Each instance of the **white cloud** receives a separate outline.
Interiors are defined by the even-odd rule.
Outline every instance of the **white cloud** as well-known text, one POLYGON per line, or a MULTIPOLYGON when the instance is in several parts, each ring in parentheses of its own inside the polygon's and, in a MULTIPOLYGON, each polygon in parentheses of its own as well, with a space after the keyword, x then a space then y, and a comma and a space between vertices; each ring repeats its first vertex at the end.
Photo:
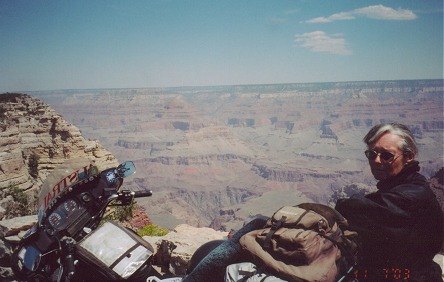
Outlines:
POLYGON ((354 14, 364 16, 368 18, 374 19, 391 20, 413 20, 417 18, 416 14, 409 10, 402 9, 400 8, 396 10, 389 7, 386 7, 382 5, 377 5, 371 6, 354 10, 354 14))
POLYGON ((332 15, 328 17, 320 17, 305 21, 308 23, 328 23, 333 21, 342 20, 351 20, 357 18, 352 14, 354 13, 346 12, 340 12, 342 13, 337 13, 332 15))
POLYGON ((351 55, 352 51, 348 49, 346 40, 344 39, 342 34, 337 34, 329 35, 323 31, 316 31, 307 33, 300 34, 296 34, 295 39, 296 45, 307 49, 313 52, 324 53, 336 54, 343 55, 351 55))
POLYGON ((352 20, 358 17, 364 17, 372 19, 383 20, 413 20, 417 18, 416 14, 413 11, 399 8, 395 10, 395 9, 381 5, 373 5, 375 6, 370 6, 353 10, 352 11, 336 13, 327 17, 319 17, 311 19, 306 21, 308 23, 327 23, 339 20, 352 20))

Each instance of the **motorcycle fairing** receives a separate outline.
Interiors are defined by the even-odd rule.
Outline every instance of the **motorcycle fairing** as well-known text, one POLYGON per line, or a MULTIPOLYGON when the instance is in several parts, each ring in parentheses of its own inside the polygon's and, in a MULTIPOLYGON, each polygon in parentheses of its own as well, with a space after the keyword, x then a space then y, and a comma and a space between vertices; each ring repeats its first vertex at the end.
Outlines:
MULTIPOLYGON (((131 162, 125 162, 114 168, 109 168, 99 173, 98 169, 94 162, 84 158, 77 158, 68 160, 54 169, 42 185, 39 197, 38 223, 31 228, 26 234, 18 247, 11 256, 12 268, 17 277, 26 281, 55 281, 61 277, 70 277, 71 273, 75 273, 77 257, 82 261, 76 274, 80 277, 85 274, 79 269, 99 268, 99 275, 94 277, 106 277, 121 281, 123 279, 131 280, 135 275, 143 275, 147 268, 147 262, 152 256, 151 246, 137 235, 115 224, 104 223, 115 227, 110 229, 97 228, 106 208, 113 201, 119 198, 123 206, 131 203, 126 201, 133 198, 122 196, 118 191, 125 177, 135 173, 135 165, 131 162), (125 239, 129 242, 118 254, 114 253, 118 257, 111 257, 111 264, 102 262, 104 257, 100 256, 96 257, 89 250, 75 252, 77 243, 88 237, 93 237, 104 233, 110 237, 113 244, 119 246, 125 239), (65 244, 72 241, 75 245, 65 244), (82 258, 81 253, 85 254, 82 258)), ((101 240, 97 240, 100 249, 109 254, 110 249, 100 247, 101 240)))
POLYGON ((54 206, 60 198, 61 195, 67 192, 75 185, 85 180, 86 181, 91 177, 98 174, 99 172, 97 168, 91 160, 84 158, 75 158, 66 161, 55 168, 47 177, 43 184, 39 195, 38 204, 39 209, 38 212, 38 220, 40 225, 47 210, 54 206))

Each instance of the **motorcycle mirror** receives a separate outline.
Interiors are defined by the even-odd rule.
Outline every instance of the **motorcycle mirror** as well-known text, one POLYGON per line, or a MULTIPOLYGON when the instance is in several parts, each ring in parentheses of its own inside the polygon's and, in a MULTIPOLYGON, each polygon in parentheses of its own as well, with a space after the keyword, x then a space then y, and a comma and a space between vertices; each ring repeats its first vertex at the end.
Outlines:
POLYGON ((125 178, 131 175, 136 171, 134 163, 132 161, 128 161, 119 165, 116 170, 119 175, 124 178, 125 178))
POLYGON ((41 259, 42 255, 40 251, 36 248, 32 246, 27 246, 22 249, 19 255, 22 259, 23 263, 28 270, 32 271, 36 271, 39 266, 41 259))

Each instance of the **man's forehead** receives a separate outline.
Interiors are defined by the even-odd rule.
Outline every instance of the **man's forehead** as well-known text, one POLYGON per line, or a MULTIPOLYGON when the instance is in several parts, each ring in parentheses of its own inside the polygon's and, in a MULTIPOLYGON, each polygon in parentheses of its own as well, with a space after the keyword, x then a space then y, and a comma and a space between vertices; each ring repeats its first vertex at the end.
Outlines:
POLYGON ((372 145, 371 143, 371 147, 375 148, 376 147, 386 149, 399 149, 399 145, 402 140, 403 139, 399 136, 390 132, 388 132, 379 137, 372 145))

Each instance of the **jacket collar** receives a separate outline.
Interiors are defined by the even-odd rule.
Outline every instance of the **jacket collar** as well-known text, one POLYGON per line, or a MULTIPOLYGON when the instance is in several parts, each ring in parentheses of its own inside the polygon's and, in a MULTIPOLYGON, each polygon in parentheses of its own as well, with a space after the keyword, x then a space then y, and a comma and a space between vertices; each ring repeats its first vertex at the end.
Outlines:
POLYGON ((387 179, 379 181, 377 185, 378 190, 386 190, 406 182, 410 177, 410 176, 414 174, 420 170, 419 162, 415 160, 411 162, 404 166, 404 167, 397 175, 387 179))

